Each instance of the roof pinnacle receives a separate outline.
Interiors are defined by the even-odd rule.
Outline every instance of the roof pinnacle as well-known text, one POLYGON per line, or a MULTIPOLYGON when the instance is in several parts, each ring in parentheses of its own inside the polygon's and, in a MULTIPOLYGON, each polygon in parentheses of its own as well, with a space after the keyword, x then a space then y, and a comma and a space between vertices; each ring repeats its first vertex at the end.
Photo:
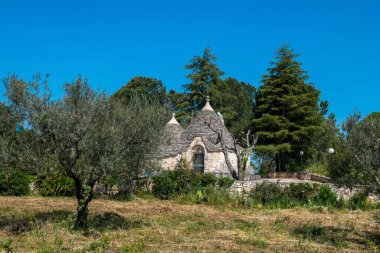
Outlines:
POLYGON ((178 124, 179 126, 179 124, 175 117, 175 113, 173 111, 172 116, 171 120, 166 124, 178 124))
POLYGON ((206 96, 206 103, 204 107, 203 106, 202 111, 214 111, 209 102, 210 102, 210 97, 208 96, 206 96))

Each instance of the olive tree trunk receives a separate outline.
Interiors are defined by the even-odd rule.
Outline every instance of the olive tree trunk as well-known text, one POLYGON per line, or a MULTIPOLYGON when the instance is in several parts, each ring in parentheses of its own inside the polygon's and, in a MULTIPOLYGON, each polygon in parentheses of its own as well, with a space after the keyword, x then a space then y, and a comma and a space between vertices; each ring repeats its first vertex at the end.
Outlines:
POLYGON ((77 208, 77 214, 76 221, 74 225, 73 229, 78 230, 86 230, 88 226, 88 217, 89 211, 88 206, 93 197, 93 188, 94 184, 84 184, 79 180, 75 180, 76 196, 78 205, 77 208))

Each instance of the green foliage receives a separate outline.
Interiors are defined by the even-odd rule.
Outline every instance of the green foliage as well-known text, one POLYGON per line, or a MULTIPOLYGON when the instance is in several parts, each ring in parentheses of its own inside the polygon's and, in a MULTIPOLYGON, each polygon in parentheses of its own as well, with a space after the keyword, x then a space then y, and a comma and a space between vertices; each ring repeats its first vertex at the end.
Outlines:
POLYGON ((317 174, 329 177, 329 168, 327 162, 325 163, 318 162, 316 161, 317 162, 312 162, 308 164, 305 168, 305 172, 306 171, 317 174))
POLYGON ((329 227, 325 227, 318 223, 312 223, 310 224, 305 224, 298 228, 294 229, 293 233, 301 239, 311 240, 322 243, 328 243, 336 247, 341 248, 345 248, 348 246, 347 241, 347 232, 334 229, 329 227))
MULTIPOLYGON (((115 99, 109 100, 105 93, 100 93, 92 89, 87 80, 79 76, 74 82, 65 84, 64 88, 65 94, 61 99, 52 102, 46 79, 43 83, 39 78, 28 83, 14 75, 4 79, 6 94, 9 99, 11 112, 15 114, 20 121, 28 125, 28 135, 20 137, 30 160, 36 162, 35 168, 45 168, 46 161, 54 161, 60 164, 62 170, 76 182, 76 196, 78 200, 78 217, 75 228, 84 229, 87 225, 88 205, 92 199, 94 185, 101 177, 109 175, 115 177, 128 179, 137 176, 147 164, 147 157, 155 152, 159 142, 157 141, 166 122, 168 114, 166 108, 158 103, 142 97, 131 97, 127 104, 115 99)), ((40 172, 45 174, 48 170, 40 172)))
POLYGON ((117 92, 113 94, 112 98, 120 101, 124 103, 128 103, 132 101, 136 97, 146 97, 150 101, 154 102, 158 102, 163 105, 166 103, 166 89, 161 81, 153 78, 144 77, 138 76, 140 77, 135 77, 130 80, 127 84, 120 88, 117 92))
POLYGON ((241 145, 246 145, 246 143, 242 140, 246 138, 245 134, 251 126, 253 116, 254 98, 256 90, 254 86, 240 81, 234 78, 228 78, 215 85, 211 85, 210 89, 208 93, 210 95, 212 104, 214 110, 221 113, 223 117, 226 126, 235 138, 239 140, 241 145))
POLYGON ((338 183, 346 185, 350 187, 357 185, 364 185, 368 186, 369 190, 373 192, 380 192, 380 154, 379 150, 380 144, 380 118, 377 113, 373 113, 362 119, 360 112, 353 112, 342 124, 342 132, 339 137, 334 154, 328 158, 329 172, 332 179, 338 183))
POLYGON ((362 190, 354 193, 349 200, 348 199, 347 205, 349 209, 355 210, 359 209, 364 210, 371 208, 371 204, 369 203, 368 202, 368 191, 364 190, 362 190))
POLYGON ((12 244, 13 244, 12 240, 8 239, 4 239, 6 240, 0 240, 0 250, 5 252, 6 253, 12 253, 16 252, 16 251, 13 246, 12 244))
POLYGON ((196 175, 190 170, 181 169, 177 169, 173 171, 164 171, 157 176, 153 178, 153 186, 152 191, 154 195, 158 198, 163 199, 171 199, 173 196, 189 192, 192 188, 192 184, 196 175))
POLYGON ((210 96, 214 110, 222 114, 226 125, 235 137, 241 141, 245 137, 240 134, 247 131, 250 128, 253 115, 254 97, 256 91, 254 86, 240 81, 234 78, 228 78, 224 80, 220 77, 225 73, 219 69, 216 63, 216 55, 211 53, 211 49, 205 48, 203 56, 194 56, 190 63, 184 67, 193 72, 187 76, 192 83, 184 85, 186 93, 176 93, 171 91, 169 95, 172 101, 176 101, 178 104, 174 111, 179 112, 179 121, 183 123, 185 119, 189 120, 193 113, 202 109, 206 102, 206 95, 210 96), (183 113, 184 109, 187 113, 183 113))
POLYGON ((110 245, 110 239, 106 236, 105 236, 100 239, 95 240, 93 241, 88 245, 82 249, 82 252, 98 252, 98 253, 102 252, 106 252, 110 245))
POLYGON ((221 75, 225 74, 223 73, 215 63, 216 59, 215 55, 211 53, 211 49, 207 48, 204 51, 203 56, 199 56, 197 55, 193 57, 189 64, 184 67, 193 72, 186 76, 192 82, 183 86, 188 93, 188 98, 191 105, 190 111, 197 111, 201 110, 206 103, 206 96, 208 95, 208 91, 212 85, 218 86, 221 81, 221 75))
POLYGON ((41 195, 46 196, 73 196, 75 193, 75 188, 74 181, 72 178, 65 176, 61 174, 56 174, 54 175, 50 175, 43 179, 38 183, 39 185, 39 191, 41 195))
POLYGON ((224 178, 219 178, 217 182, 217 185, 222 188, 226 188, 226 189, 232 186, 232 184, 236 181, 232 178, 228 177, 222 177, 224 178))
POLYGON ((9 170, 1 172, 0 173, 0 195, 20 196, 27 195, 29 194, 30 190, 30 185, 29 187, 30 181, 28 175, 26 174, 22 171, 18 169, 11 169, 13 170, 9 170))
POLYGON ((269 206, 276 205, 279 203, 283 204, 282 203, 287 200, 287 196, 283 196, 283 189, 278 184, 270 183, 265 183, 261 184, 258 184, 249 194, 249 199, 254 201, 255 203, 259 203, 265 206, 267 205, 269 206))
POLYGON ((178 196, 177 199, 179 200, 187 203, 204 204, 216 206, 224 206, 232 202, 233 198, 230 195, 227 189, 223 188, 218 188, 214 186, 207 186, 209 187, 198 188, 200 189, 195 189, 189 193, 178 196))
POLYGON ((163 171, 157 176, 153 178, 153 186, 152 191, 155 196, 161 199, 170 199, 176 196, 183 194, 187 194, 191 192, 196 192, 197 190, 205 188, 209 186, 215 186, 217 182, 217 178, 211 174, 206 173, 204 174, 199 174, 192 170, 179 167, 172 171, 163 171))
POLYGON ((322 205, 341 208, 345 205, 343 200, 338 199, 336 193, 332 190, 330 186, 326 185, 304 183, 300 184, 292 184, 289 186, 282 187, 275 183, 265 183, 257 185, 249 194, 247 202, 251 205, 260 205, 272 208, 288 208, 297 206, 312 205, 322 205))
POLYGON ((291 160, 295 160, 299 159, 299 151, 302 150, 307 154, 313 136, 323 131, 322 124, 322 116, 319 112, 319 106, 318 104, 320 92, 307 82, 308 77, 306 72, 301 68, 301 64, 293 59, 298 56, 286 46, 281 46, 276 53, 276 60, 268 70, 269 73, 263 76, 262 84, 256 96, 255 118, 253 121, 254 130, 259 133, 260 138, 256 149, 267 155, 275 158, 277 171, 285 171, 287 163, 291 160))
POLYGON ((364 176, 366 185, 368 185, 370 191, 380 193, 380 113, 373 113, 359 121, 354 119, 355 120, 348 119, 343 125, 346 130, 346 134, 344 137, 345 150, 352 158, 355 166, 360 176, 360 171, 364 176))
POLYGON ((215 186, 218 181, 218 178, 212 174, 210 173, 203 173, 205 174, 201 174, 197 175, 196 180, 197 187, 200 188, 207 186, 215 186))
POLYGON ((187 126, 190 121, 191 121, 192 115, 191 109, 191 104, 188 98, 188 94, 184 92, 177 92, 171 89, 167 95, 167 104, 171 112, 175 112, 177 121, 183 126, 187 126))
POLYGON ((152 249, 151 249, 143 243, 141 242, 135 242, 137 243, 129 244, 125 244, 123 247, 121 252, 126 253, 137 253, 152 252, 152 249))
POLYGON ((288 192, 288 194, 289 198, 294 200, 299 201, 302 203, 308 203, 317 196, 319 189, 319 185, 317 184, 304 183, 300 184, 291 184, 288 188, 284 188, 284 192, 288 192))
POLYGON ((319 187, 319 191, 318 194, 315 199, 315 202, 320 203, 318 204, 329 206, 333 206, 342 207, 344 203, 343 202, 342 200, 338 200, 338 197, 336 193, 332 190, 330 186, 326 185, 322 185, 319 187))

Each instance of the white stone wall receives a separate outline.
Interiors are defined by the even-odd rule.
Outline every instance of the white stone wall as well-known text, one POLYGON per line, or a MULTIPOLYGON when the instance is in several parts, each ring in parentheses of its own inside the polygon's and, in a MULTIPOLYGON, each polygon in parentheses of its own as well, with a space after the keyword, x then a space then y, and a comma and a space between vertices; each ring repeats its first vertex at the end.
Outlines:
POLYGON ((180 154, 176 156, 167 157, 161 160, 160 163, 161 167, 165 170, 174 170, 176 166, 180 160, 181 159, 181 155, 180 154))
MULTIPOLYGON (((187 150, 181 154, 177 155, 178 156, 167 157, 161 160, 160 163, 161 167, 165 170, 173 170, 176 166, 182 157, 187 160, 192 165, 193 153, 193 148, 196 146, 202 146, 205 154, 204 160, 205 158, 205 173, 229 174, 230 172, 226 163, 224 155, 222 151, 218 152, 208 152, 203 141, 201 137, 196 137, 189 146, 187 150)), ((236 154, 231 152, 229 156, 230 161, 235 170, 237 170, 237 158, 236 154)))
MULTIPOLYGON (((205 159, 205 173, 230 173, 230 172, 227 165, 225 161, 225 158, 223 152, 210 152, 206 154, 205 159)), ((229 153, 229 158, 231 163, 235 170, 236 170, 237 166, 237 158, 235 154, 233 153, 229 153)))

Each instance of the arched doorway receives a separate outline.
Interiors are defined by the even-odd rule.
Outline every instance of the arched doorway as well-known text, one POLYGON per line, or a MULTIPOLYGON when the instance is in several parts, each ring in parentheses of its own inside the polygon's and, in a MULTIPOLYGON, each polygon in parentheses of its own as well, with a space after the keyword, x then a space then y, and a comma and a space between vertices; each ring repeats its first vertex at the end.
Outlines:
POLYGON ((193 156, 193 160, 192 158, 193 164, 193 168, 196 172, 203 173, 204 173, 204 156, 205 154, 204 149, 202 146, 198 145, 196 146, 194 146, 192 150, 193 156))

